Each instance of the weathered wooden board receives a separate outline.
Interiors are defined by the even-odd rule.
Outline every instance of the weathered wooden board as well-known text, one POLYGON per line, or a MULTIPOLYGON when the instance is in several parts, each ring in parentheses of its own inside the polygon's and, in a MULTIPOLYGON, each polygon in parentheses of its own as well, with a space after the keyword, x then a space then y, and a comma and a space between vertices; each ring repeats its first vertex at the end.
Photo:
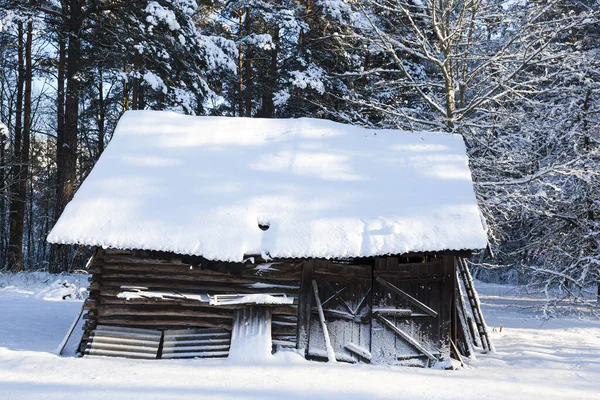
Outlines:
MULTIPOLYGON (((370 265, 353 265, 334 263, 327 260, 316 260, 312 279, 316 281, 331 344, 337 361, 354 362, 360 361, 358 355, 347 347, 349 343, 353 344, 358 348, 370 348, 370 321, 364 321, 363 317, 371 313, 371 303, 372 269, 370 265)), ((318 317, 318 311, 315 307, 311 309, 314 316, 310 321, 310 334, 307 353, 309 357, 320 359, 327 355, 327 348, 322 325, 318 317)))
POLYGON ((444 349, 444 330, 450 323, 450 309, 452 298, 446 299, 446 294, 454 289, 454 279, 448 279, 446 269, 449 255, 427 259, 421 263, 403 263, 394 257, 382 257, 376 259, 374 273, 373 308, 377 317, 372 320, 372 353, 374 362, 393 364, 409 360, 412 366, 417 359, 423 360, 423 366, 430 360, 435 360, 444 349), (409 310, 410 314, 405 313, 409 310))

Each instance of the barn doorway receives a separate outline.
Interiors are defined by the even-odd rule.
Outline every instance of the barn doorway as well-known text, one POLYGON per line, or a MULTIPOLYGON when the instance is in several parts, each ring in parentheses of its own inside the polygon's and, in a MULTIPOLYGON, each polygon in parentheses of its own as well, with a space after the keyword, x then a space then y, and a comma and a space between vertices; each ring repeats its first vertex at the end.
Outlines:
MULTIPOLYGON (((447 275, 441 258, 424 258, 417 262, 413 259, 393 257, 375 259, 374 265, 354 265, 334 263, 321 263, 315 266, 313 277, 317 284, 330 341, 337 361, 350 362, 367 362, 381 364, 427 366, 439 359, 449 346, 442 340, 449 327, 451 305, 441 300, 454 288, 453 270, 447 275)), ((307 357, 314 359, 327 360, 325 335, 318 314, 315 299, 311 303, 311 314, 307 357)))

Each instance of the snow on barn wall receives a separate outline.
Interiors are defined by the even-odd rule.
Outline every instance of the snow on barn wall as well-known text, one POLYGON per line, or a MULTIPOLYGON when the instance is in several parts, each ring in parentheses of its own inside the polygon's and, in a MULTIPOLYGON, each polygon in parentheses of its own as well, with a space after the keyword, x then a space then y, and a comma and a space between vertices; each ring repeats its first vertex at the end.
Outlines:
POLYGON ((358 362, 427 364, 447 356, 450 339, 459 340, 454 302, 456 291, 455 258, 487 244, 475 197, 462 138, 442 133, 413 133, 359 128, 323 120, 309 119, 286 120, 184 116, 166 112, 135 111, 124 114, 107 149, 64 212, 49 236, 51 242, 98 246, 90 268, 92 276, 81 350, 86 354, 115 355, 143 358, 215 357, 228 356, 245 359, 247 345, 264 356, 273 345, 303 349, 308 358, 358 362))

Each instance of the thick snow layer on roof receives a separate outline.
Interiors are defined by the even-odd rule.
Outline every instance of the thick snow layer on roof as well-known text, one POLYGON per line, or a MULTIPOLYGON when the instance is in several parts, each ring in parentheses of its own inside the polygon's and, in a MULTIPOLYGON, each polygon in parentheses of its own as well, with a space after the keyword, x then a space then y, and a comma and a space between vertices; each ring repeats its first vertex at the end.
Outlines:
POLYGON ((486 237, 475 198, 464 144, 460 136, 438 133, 412 133, 393 130, 366 129, 318 119, 262 119, 185 116, 169 112, 129 111, 121 118, 112 140, 61 216, 48 238, 49 242, 92 245, 107 247, 169 251, 184 254, 201 255, 210 259, 242 261, 244 254, 268 254, 272 257, 354 257, 424 251, 475 249, 486 247, 486 237), (258 224, 270 226, 267 230, 260 229, 258 224))

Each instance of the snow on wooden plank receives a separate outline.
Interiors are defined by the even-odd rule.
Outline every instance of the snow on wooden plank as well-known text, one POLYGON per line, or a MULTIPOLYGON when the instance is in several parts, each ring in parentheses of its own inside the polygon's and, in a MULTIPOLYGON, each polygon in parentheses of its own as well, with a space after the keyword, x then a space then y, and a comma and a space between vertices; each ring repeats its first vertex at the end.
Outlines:
POLYGON ((351 343, 351 342, 344 345, 344 348, 349 351, 365 359, 370 361, 372 358, 371 352, 367 349, 354 343, 351 343))
MULTIPOLYGON (((346 354, 342 352, 335 352, 335 361, 339 361, 349 363, 356 363, 357 359, 350 354, 346 354)), ((309 351, 309 356, 318 358, 329 359, 329 355, 326 349, 322 349, 314 348, 309 351)))
POLYGON ((121 289, 129 289, 117 294, 117 298, 128 300, 145 299, 174 300, 192 300, 202 302, 209 302, 208 295, 189 294, 166 291, 150 291, 146 288, 138 287, 131 287, 121 286, 121 289))
POLYGON ((265 294, 262 293, 258 294, 226 294, 209 296, 209 304, 213 306, 238 305, 246 305, 250 304, 265 305, 284 305, 293 304, 294 298, 292 297, 288 297, 284 294, 265 294))
POLYGON ((412 311, 408 309, 385 308, 384 308, 375 308, 372 310, 373 314, 390 315, 397 317, 411 317, 412 315, 412 311))
POLYGON ((485 248, 487 240, 475 197, 464 144, 461 136, 439 133, 412 133, 395 130, 366 129, 318 119, 272 119, 184 116, 169 112, 131 111, 122 117, 108 146, 61 216, 47 239, 53 243, 72 243, 106 247, 154 250, 205 256, 210 259, 242 261, 245 254, 268 254, 272 257, 355 257, 423 251, 474 249, 485 248))
POLYGON ((389 328, 395 333, 428 358, 432 361, 437 361, 436 357, 408 334, 396 326, 395 324, 384 317, 379 315, 378 318, 389 328))

